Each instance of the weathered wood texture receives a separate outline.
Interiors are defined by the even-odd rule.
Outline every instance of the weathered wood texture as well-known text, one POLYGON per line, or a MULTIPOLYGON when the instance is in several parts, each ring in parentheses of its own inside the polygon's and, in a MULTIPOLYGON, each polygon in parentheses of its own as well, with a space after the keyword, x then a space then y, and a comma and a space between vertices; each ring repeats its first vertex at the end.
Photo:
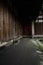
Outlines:
POLYGON ((13 32, 12 34, 13 30, 12 32, 13 28, 12 30, 13 26, 13 21, 12 23, 13 19, 11 15, 8 11, 9 10, 5 8, 0 6, 0 41, 5 41, 9 40, 13 38, 13 32))
POLYGON ((35 27, 34 25, 35 29, 34 27, 35 31, 35 35, 43 35, 43 22, 41 23, 35 23, 35 27))
POLYGON ((0 41, 7 41, 14 38, 16 35, 18 37, 23 34, 23 30, 22 26, 19 21, 16 20, 15 22, 15 20, 12 16, 10 12, 9 13, 8 9, 2 6, 0 6, 0 41))
POLYGON ((16 21, 15 24, 15 32, 16 34, 15 35, 19 37, 19 36, 23 35, 23 29, 21 24, 19 23, 21 22, 16 21))

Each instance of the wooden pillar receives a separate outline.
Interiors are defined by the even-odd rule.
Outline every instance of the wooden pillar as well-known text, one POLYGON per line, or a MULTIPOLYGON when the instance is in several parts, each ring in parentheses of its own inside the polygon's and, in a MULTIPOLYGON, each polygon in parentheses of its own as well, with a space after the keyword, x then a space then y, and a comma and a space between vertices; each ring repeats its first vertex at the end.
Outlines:
POLYGON ((34 35, 34 22, 32 22, 32 39, 34 35))

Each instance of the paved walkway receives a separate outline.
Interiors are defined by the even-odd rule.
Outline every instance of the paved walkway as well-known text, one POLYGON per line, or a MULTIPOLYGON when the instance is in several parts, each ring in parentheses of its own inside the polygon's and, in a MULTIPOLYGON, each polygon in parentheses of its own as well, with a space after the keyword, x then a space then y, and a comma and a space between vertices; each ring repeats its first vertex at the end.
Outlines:
POLYGON ((39 65, 40 60, 38 55, 37 55, 35 46, 33 45, 29 38, 24 38, 20 39, 18 43, 16 43, 10 47, 0 49, 0 65, 39 65))

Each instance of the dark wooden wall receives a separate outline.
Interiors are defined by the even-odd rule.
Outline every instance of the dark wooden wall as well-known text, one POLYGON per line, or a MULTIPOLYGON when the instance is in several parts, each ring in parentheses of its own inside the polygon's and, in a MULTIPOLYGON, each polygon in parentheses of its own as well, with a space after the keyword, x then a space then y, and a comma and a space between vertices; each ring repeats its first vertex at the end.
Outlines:
POLYGON ((23 30, 22 26, 19 21, 16 20, 15 23, 15 32, 16 34, 15 35, 19 37, 19 36, 23 35, 23 30))
POLYGON ((23 29, 23 35, 25 35, 31 37, 32 35, 32 25, 30 24, 26 24, 28 25, 24 24, 23 29))
POLYGON ((8 9, 2 6, 0 6, 0 41, 7 41, 14 38, 15 36, 19 36, 18 37, 23 34, 23 30, 22 26, 19 21, 16 20, 15 22, 15 20, 11 14, 8 10, 8 9))
POLYGON ((12 33, 13 31, 12 32, 13 28, 12 30, 13 26, 13 21, 12 23, 13 20, 11 15, 8 11, 8 9, 7 9, 2 6, 0 6, 0 41, 6 41, 10 39, 12 39, 13 35, 12 33))
POLYGON ((35 35, 43 35, 43 22, 39 23, 35 23, 35 30, 34 28, 35 32, 35 35))

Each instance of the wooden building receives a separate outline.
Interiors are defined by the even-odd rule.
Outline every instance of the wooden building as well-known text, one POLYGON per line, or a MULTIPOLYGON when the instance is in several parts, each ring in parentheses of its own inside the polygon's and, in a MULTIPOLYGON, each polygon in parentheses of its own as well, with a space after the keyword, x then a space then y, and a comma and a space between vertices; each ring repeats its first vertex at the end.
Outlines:
POLYGON ((2 42, 10 40, 16 37, 17 36, 23 35, 22 34, 22 27, 19 21, 17 20, 15 20, 15 19, 11 13, 9 12, 8 8, 3 6, 4 5, 0 5, 0 41, 4 41, 2 42))
POLYGON ((12 21, 13 19, 11 15, 8 11, 8 9, 1 5, 0 6, 0 41, 8 41, 6 40, 12 39, 13 35, 12 31, 13 29, 12 30, 13 26, 13 22, 12 21))
POLYGON ((34 23, 33 21, 32 23, 32 37, 43 37, 43 12, 41 10, 39 14, 39 15, 34 23))

